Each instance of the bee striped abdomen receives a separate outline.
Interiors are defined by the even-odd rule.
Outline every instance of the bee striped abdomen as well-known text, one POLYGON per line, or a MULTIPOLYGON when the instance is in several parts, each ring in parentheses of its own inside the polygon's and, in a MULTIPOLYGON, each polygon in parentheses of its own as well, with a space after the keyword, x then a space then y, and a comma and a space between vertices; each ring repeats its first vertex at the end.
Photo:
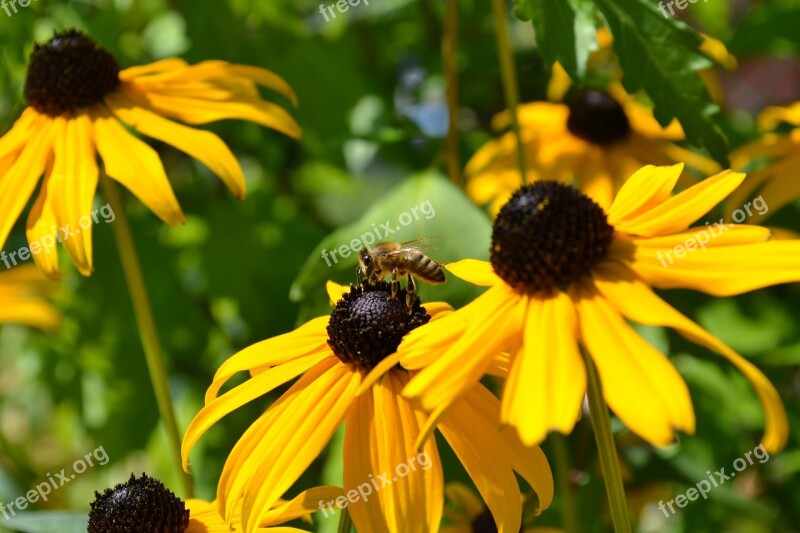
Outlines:
POLYGON ((416 268, 412 269, 417 276, 429 283, 441 283, 445 281, 445 276, 440 264, 423 254, 419 254, 419 256, 415 258, 409 258, 414 262, 416 262, 416 268))

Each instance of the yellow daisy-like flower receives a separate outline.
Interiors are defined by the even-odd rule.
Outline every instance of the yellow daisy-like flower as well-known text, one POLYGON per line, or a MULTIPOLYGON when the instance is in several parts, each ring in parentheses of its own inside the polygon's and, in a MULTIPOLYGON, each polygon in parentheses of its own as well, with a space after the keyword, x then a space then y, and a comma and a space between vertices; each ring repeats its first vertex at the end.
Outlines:
POLYGON ((0 323, 14 323, 27 325, 47 330, 57 328, 61 321, 61 314, 47 299, 53 295, 57 289, 58 285, 46 279, 34 265, 22 265, 0 274, 0 323))
MULTIPOLYGON (((445 516, 451 524, 440 528, 440 533, 498 533, 497 526, 484 504, 475 494, 472 490, 462 484, 453 482, 448 484, 445 488, 445 516)), ((524 526, 518 532, 523 533, 565 533, 557 528, 524 526)))
MULTIPOLYGON (((685 139, 680 123, 673 121, 666 129, 660 126, 649 109, 627 94, 619 84, 613 84, 607 91, 597 90, 582 91, 564 103, 536 102, 525 104, 517 108, 529 182, 545 179, 573 184, 606 209, 627 178, 645 164, 666 165, 683 162, 705 174, 717 173, 721 168, 714 161, 678 146, 673 142, 685 139)), ((517 144, 514 135, 509 132, 483 145, 466 165, 467 192, 478 205, 490 204, 491 213, 495 214, 521 184, 516 157, 517 144)), ((503 112, 494 119, 493 127, 500 130, 509 124, 508 114, 503 112)))
POLYGON ((724 224, 722 220, 693 228, 689 227, 740 185, 745 175, 726 171, 671 196, 682 171, 682 166, 642 168, 627 181, 607 211, 573 188, 554 181, 542 181, 520 188, 502 208, 494 224, 491 262, 467 260, 446 266, 454 275, 489 289, 473 302, 436 322, 410 332, 399 349, 399 360, 406 369, 421 369, 404 390, 406 396, 420 399, 424 408, 444 412, 488 370, 497 352, 511 353, 510 367, 503 394, 501 421, 517 427, 524 444, 539 443, 550 429, 569 433, 577 420, 586 388, 586 369, 577 343, 583 344, 598 371, 606 403, 630 429, 654 445, 667 445, 675 440, 675 430, 693 433, 696 421, 686 384, 668 358, 640 337, 624 319, 644 325, 670 327, 690 340, 722 355, 751 381, 765 410, 764 445, 770 452, 782 449, 787 438, 787 418, 777 391, 755 366, 661 299, 652 289, 687 288, 718 296, 734 295, 776 284, 800 280, 800 241, 769 241, 770 230, 759 226, 724 224))
MULTIPOLYGON (((105 490, 102 494, 96 492, 89 516, 87 533, 114 533, 141 532, 224 533, 241 532, 241 506, 237 508, 229 523, 222 519, 217 510, 217 503, 196 499, 190 499, 184 502, 157 480, 144 474, 139 479, 132 474, 127 482, 105 490)), ((303 533, 303 530, 292 527, 281 527, 284 523, 300 518, 310 521, 310 515, 317 510, 317 500, 338 497, 342 492, 339 487, 323 486, 306 490, 290 501, 278 500, 274 506, 264 513, 259 526, 255 531, 278 533, 303 533)))
MULTIPOLYGON (((183 445, 184 468, 188 468, 188 456, 200 436, 226 414, 295 378, 301 376, 241 437, 226 462, 217 491, 221 514, 229 518, 243 498, 243 525, 250 533, 279 496, 289 488, 323 450, 337 428, 345 421, 344 482, 346 499, 319 502, 320 509, 347 506, 358 531, 419 533, 438 530, 443 508, 443 472, 434 438, 418 443, 428 430, 427 415, 417 403, 400 395, 410 378, 409 373, 395 364, 395 352, 404 334, 428 322, 436 323, 452 310, 443 302, 421 305, 418 298, 409 312, 403 288, 394 299, 386 282, 340 290, 329 286, 332 300, 339 300, 330 316, 316 318, 293 332, 261 342, 233 356, 220 367, 206 395, 206 404, 187 429, 183 445), (252 379, 219 396, 220 389, 233 375, 249 370, 252 379)), ((522 509, 520 491, 514 472, 518 472, 536 491, 542 509, 550 505, 554 485, 547 461, 538 446, 525 447, 511 428, 500 429, 499 402, 484 386, 471 386, 436 426, 475 482, 496 520, 508 532, 520 528, 522 509)))
MULTIPOLYGON (((212 60, 191 66, 177 57, 121 70, 113 56, 83 33, 73 30, 56 35, 44 45, 36 45, 30 59, 24 93, 29 105, 8 133, 0 141, 0 247, 33 194, 40 177, 45 176, 26 224, 29 243, 51 242, 59 227, 65 249, 83 275, 92 273, 91 223, 83 225, 90 212, 99 176, 96 152, 103 158, 105 174, 124 185, 166 223, 177 224, 185 220, 157 152, 127 130, 125 124, 144 135, 168 143, 208 166, 239 198, 245 195, 245 181, 240 165, 225 143, 215 134, 182 125, 171 118, 190 124, 203 124, 223 119, 242 119, 255 122, 298 138, 301 129, 284 109, 260 98, 258 85, 280 92, 296 103, 294 93, 283 79, 264 69, 212 60)), ((58 261, 55 243, 33 256, 37 264, 50 278, 58 276, 58 261)))
POLYGON ((800 164, 800 102, 787 107, 771 107, 764 110, 759 117, 759 125, 764 130, 771 130, 783 122, 796 127, 788 133, 767 133, 758 139, 735 150, 731 155, 731 161, 734 168, 745 168, 756 158, 765 158, 769 161, 766 166, 750 173, 739 189, 732 194, 727 204, 729 213, 733 213, 755 197, 760 195, 768 209, 758 213, 753 213, 748 220, 754 223, 762 222, 773 213, 800 197, 800 184, 796 178, 796 170, 800 164))

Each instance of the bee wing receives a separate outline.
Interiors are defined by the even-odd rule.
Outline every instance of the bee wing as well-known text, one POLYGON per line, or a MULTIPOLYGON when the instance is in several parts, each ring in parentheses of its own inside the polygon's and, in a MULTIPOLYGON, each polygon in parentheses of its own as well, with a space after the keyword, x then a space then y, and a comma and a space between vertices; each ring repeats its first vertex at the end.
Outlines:
POLYGON ((422 252, 436 250, 435 246, 428 245, 429 241, 440 238, 438 237, 422 237, 415 239, 411 240, 400 243, 401 249, 396 252, 409 251, 418 251, 422 252))

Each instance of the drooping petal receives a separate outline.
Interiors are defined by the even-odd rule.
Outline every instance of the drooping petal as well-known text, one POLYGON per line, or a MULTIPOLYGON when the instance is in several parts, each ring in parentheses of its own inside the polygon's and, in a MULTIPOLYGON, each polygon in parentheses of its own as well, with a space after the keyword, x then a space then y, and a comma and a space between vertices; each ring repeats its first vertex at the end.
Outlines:
POLYGON ((255 527, 261 522, 265 513, 277 500, 299 477, 320 453, 344 418, 355 397, 355 392, 361 380, 361 374, 332 357, 324 360, 310 370, 272 406, 277 412, 272 424, 263 437, 258 454, 261 460, 255 468, 244 473, 252 480, 244 498, 243 511, 243 523, 247 531, 255 527))
POLYGON ((765 433, 762 443, 770 453, 775 453, 784 447, 788 436, 788 426, 787 417, 778 392, 760 370, 708 332, 693 322, 660 298, 626 267, 620 264, 607 263, 599 268, 595 277, 595 285, 601 294, 628 319, 644 325, 654 325, 671 327, 691 341, 706 347, 722 355, 741 371, 752 384, 763 406, 765 415, 765 433))
POLYGON ((586 377, 584 364, 577 347, 577 321, 572 300, 567 294, 558 290, 553 297, 546 299, 530 299, 526 320, 523 346, 513 361, 510 373, 504 389, 502 407, 502 421, 516 427, 523 442, 531 446, 543 441, 549 430, 556 430, 566 434, 570 432, 579 416, 581 403, 586 390, 586 377))
POLYGON ((185 126, 162 117, 142 107, 130 97, 119 91, 106 96, 106 101, 114 114, 121 120, 131 126, 142 134, 166 143, 182 151, 205 165, 226 184, 231 191, 240 199, 245 196, 246 188, 244 175, 237 159, 224 142, 214 133, 185 126))
POLYGON ((47 164, 47 170, 38 195, 30 212, 26 224, 26 235, 33 258, 36 264, 49 279, 60 279, 56 233, 57 226, 51 203, 52 202, 48 187, 50 176, 52 172, 52 160, 47 164))
POLYGON ((169 182, 162 164, 155 150, 125 130, 116 118, 110 112, 103 109, 97 109, 93 114, 96 136, 97 148, 105 164, 105 172, 112 178, 119 182, 127 188, 161 219, 171 225, 183 223, 185 219, 169 182))
POLYGON ((403 398, 400 393, 409 378, 399 372, 390 372, 366 394, 359 397, 347 415, 344 449, 344 486, 350 499, 349 508, 354 524, 359 531, 402 533, 426 533, 438 530, 443 508, 443 473, 435 442, 430 439, 421 451, 416 449, 415 441, 426 415, 416 402, 403 398))
POLYGON ((300 138, 301 130, 293 118, 281 107, 271 102, 265 101, 257 97, 242 97, 219 101, 154 93, 150 93, 145 95, 152 111, 169 116, 190 124, 204 124, 226 119, 240 119, 254 122, 283 133, 294 138, 300 138))
POLYGON ((255 376, 205 405, 195 417, 187 429, 182 446, 183 469, 188 471, 188 458, 193 447, 206 431, 222 418, 233 411, 295 378, 324 359, 332 357, 328 354, 318 352, 278 365, 255 376))
MULTIPOLYGON (((14 158, 7 171, 0 176, 0 242, 0 246, 4 245, 11 229, 17 220, 28 201, 45 169, 48 157, 52 150, 52 140, 59 132, 58 123, 43 116, 36 116, 31 125, 31 135, 26 141, 18 156, 14 158)), ((13 129, 5 138, 16 135, 13 129)))
POLYGON ((418 397, 426 410, 433 410, 442 404, 449 404, 481 378, 492 363, 496 354, 515 349, 520 341, 521 325, 524 319, 526 300, 503 284, 492 288, 463 308, 461 313, 453 313, 424 328, 420 328, 411 332, 398 349, 401 356, 401 364, 407 368, 413 368, 421 358, 415 356, 414 349, 417 353, 428 351, 434 360, 422 369, 411 381, 404 392, 407 397, 418 397), (440 332, 451 328, 458 332, 458 337, 443 353, 437 348, 440 332), (403 351, 406 342, 410 345, 406 361, 403 351), (412 345, 418 331, 420 346, 412 345), (426 336, 432 337, 433 342, 426 340, 426 336), (464 331, 464 324, 469 324, 469 328, 464 331), (456 328, 454 322, 461 326, 456 328))
POLYGON ((464 400, 455 403, 446 415, 439 423, 438 428, 453 450, 478 489, 493 516, 499 532, 519 532, 522 515, 522 500, 517 481, 510 464, 505 456, 499 452, 502 448, 501 438, 498 432, 498 426, 481 416, 479 412, 464 400))
POLYGON ((93 125, 89 117, 83 113, 65 120, 60 118, 53 119, 62 123, 54 145, 55 156, 53 168, 48 181, 48 195, 55 217, 62 244, 80 272, 86 276, 92 274, 92 226, 91 211, 97 185, 99 173, 96 158, 93 125))
POLYGON ((179 70, 188 67, 187 62, 179 58, 166 58, 146 65, 136 66, 121 70, 119 76, 121 81, 130 81, 136 78, 146 76, 179 70))
POLYGON ((464 397, 463 403, 469 406, 484 419, 497 428, 501 437, 499 443, 503 456, 507 458, 511 467, 521 475, 536 493, 539 501, 540 510, 548 508, 552 502, 554 491, 554 481, 547 459, 538 445, 526 445, 520 440, 518 432, 513 428, 501 425, 499 401, 486 387, 479 385, 470 390, 464 397))
POLYGON ((652 444, 666 446, 675 440, 674 430, 678 429, 690 434, 695 430, 695 418, 687 386, 671 362, 637 334, 622 318, 616 310, 589 284, 585 284, 574 296, 577 304, 582 341, 590 353, 599 373, 605 400, 609 406, 631 431, 639 435, 652 444))
POLYGON ((710 211, 744 181, 744 174, 725 171, 717 175, 704 180, 674 196, 670 197, 635 216, 629 217, 624 220, 613 223, 616 229, 630 234, 644 236, 655 236, 668 234, 684 230, 691 224, 710 211))

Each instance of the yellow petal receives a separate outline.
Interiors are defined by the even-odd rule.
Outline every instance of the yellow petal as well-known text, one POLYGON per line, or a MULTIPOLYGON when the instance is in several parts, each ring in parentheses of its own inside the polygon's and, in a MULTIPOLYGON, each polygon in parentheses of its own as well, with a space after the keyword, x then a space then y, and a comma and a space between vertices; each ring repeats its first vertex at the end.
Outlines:
POLYGON ((145 65, 132 67, 121 70, 119 76, 121 81, 129 81, 139 77, 169 72, 186 68, 188 64, 184 60, 177 58, 167 58, 145 65))
POLYGON ((520 474, 536 492, 539 502, 540 510, 548 508, 552 502, 554 491, 554 480, 547 460, 541 449, 537 446, 527 446, 521 441, 517 432, 509 426, 501 427, 499 400, 485 387, 478 385, 472 389, 465 395, 463 403, 467 404, 500 432, 499 448, 501 455, 507 458, 512 468, 520 474))
POLYGON ((550 101, 557 102, 563 100, 564 97, 572 84, 572 80, 559 62, 554 62, 552 66, 551 77, 547 87, 547 99, 550 101))
POLYGON ((334 305, 341 300, 343 296, 349 292, 351 287, 342 285, 332 281, 326 281, 326 289, 331 305, 334 305))
POLYGON ((452 406, 448 413, 439 423, 439 429, 473 481, 494 518, 498 531, 515 532, 520 529, 522 514, 521 497, 518 484, 508 460, 500 451, 502 447, 498 427, 485 418, 471 405, 465 401, 459 401, 452 406))
POLYGON ((492 286, 504 283, 503 280, 496 275, 490 262, 471 259, 467 259, 459 261, 445 264, 445 268, 456 276, 475 285, 482 286, 492 286))
POLYGON ((759 115, 758 120, 759 127, 763 130, 768 130, 773 129, 781 122, 786 122, 800 127, 800 102, 796 102, 790 106, 784 107, 768 107, 759 115))
POLYGON ((8 169, 0 178, 0 246, 4 245, 11 229, 17 220, 32 194, 39 179, 44 172, 48 156, 52 149, 52 140, 57 131, 56 122, 38 116, 31 128, 31 136, 8 169))
POLYGON ((299 138, 302 134, 300 128, 292 117, 281 107, 273 103, 262 100, 256 97, 244 98, 232 98, 225 101, 215 101, 196 98, 181 97, 155 93, 146 95, 151 109, 158 113, 173 117, 190 124, 204 124, 225 119, 238 119, 252 121, 285 134, 294 138, 299 138))
POLYGON ((59 133, 55 139, 55 156, 53 170, 48 181, 48 194, 63 245, 80 272, 86 276, 92 274, 92 224, 91 213, 99 174, 94 145, 94 133, 91 120, 87 115, 79 115, 69 119, 55 118, 59 124, 59 133))
POLYGON ((56 279, 60 277, 56 234, 57 226, 51 203, 51 198, 48 188, 49 181, 52 170, 52 161, 48 166, 40 191, 29 214, 26 226, 26 234, 32 256, 36 264, 49 279, 56 279))
POLYGON ((292 332, 259 342, 244 349, 230 357, 219 367, 205 396, 205 402, 208 403, 214 399, 221 388, 231 377, 240 372, 249 371, 253 374, 273 366, 282 364, 310 354, 322 351, 327 345, 327 334, 325 329, 329 319, 327 315, 312 320, 292 332))
MULTIPOLYGON (((426 410, 432 410, 443 404, 449 404, 479 380, 492 363, 495 355, 516 347, 521 337, 521 326, 524 319, 526 299, 503 286, 495 286, 464 308, 437 321, 412 331, 406 338, 410 344, 415 333, 420 340, 420 346, 412 346, 412 350, 422 351, 431 350, 435 358, 432 363, 421 370, 412 380, 404 392, 407 397, 419 397, 426 410), (443 353, 426 343, 425 336, 428 331, 435 342, 439 331, 452 327, 454 323, 467 328, 443 353)), ((401 355, 401 363, 408 369, 402 352, 405 341, 398 350, 401 355)), ((413 351, 409 356, 413 361, 413 351)))
POLYGON ((691 224, 713 209, 728 195, 741 184, 745 176, 744 174, 725 171, 699 183, 635 216, 613 223, 616 229, 631 234, 645 236, 654 236, 672 233, 686 229, 691 224))
POLYGON ((341 423, 354 400, 354 393, 361 381, 361 374, 350 369, 349 365, 342 364, 338 359, 331 357, 323 361, 309 371, 270 408, 277 410, 277 415, 262 439, 259 455, 262 459, 255 468, 244 474, 250 476, 250 488, 245 494, 243 508, 243 523, 247 531, 258 525, 267 511, 288 488, 293 484, 325 447, 336 429, 341 423))
POLYGON ((425 419, 425 414, 416 403, 403 398, 400 393, 408 378, 399 372, 390 372, 366 394, 359 397, 347 417, 344 450, 344 486, 350 500, 349 510, 358 531, 382 532, 423 533, 437 530, 441 519, 443 504, 443 477, 441 464, 434 441, 430 439, 421 452, 415 448, 415 439, 425 419))
POLYGON ((503 394, 502 421, 516 427, 523 442, 530 446, 543 441, 549 430, 556 430, 566 434, 571 432, 580 412, 580 408, 586 389, 586 377, 584 365, 577 347, 577 321, 572 300, 567 294, 559 291, 551 298, 545 299, 531 298, 526 319, 524 343, 522 348, 514 359, 503 394))
POLYGON ((730 237, 724 234, 710 240, 705 249, 684 250, 683 257, 670 261, 673 255, 667 256, 668 249, 647 246, 648 242, 638 241, 630 262, 631 268, 650 285, 659 288, 687 288, 718 296, 730 296, 769 286, 800 280, 800 241, 773 241, 745 244, 724 245, 742 235, 749 236, 766 233, 766 228, 738 226, 728 231, 730 237))
POLYGON ((244 174, 236 158, 224 142, 215 133, 183 126, 149 111, 131 98, 118 91, 107 96, 106 101, 115 115, 142 134, 169 144, 204 164, 225 183, 228 188, 239 198, 244 198, 246 190, 244 174))
POLYGON ((122 184, 127 188, 161 219, 171 225, 183 223, 185 219, 167 177, 158 155, 153 149, 126 131, 115 117, 105 110, 97 110, 94 115, 97 148, 104 162, 106 174, 122 184))
POLYGON ((629 178, 621 188, 607 214, 609 223, 614 226, 634 218, 660 204, 669 198, 683 170, 683 165, 679 164, 669 167, 659 167, 648 165, 643 167, 629 178))
POLYGON ((301 518, 320 510, 320 503, 334 500, 345 493, 342 488, 333 486, 320 486, 304 491, 290 501, 277 506, 266 513, 260 525, 263 526, 274 526, 297 518, 301 518))
POLYGON ((776 453, 784 447, 788 436, 788 426, 787 417, 778 392, 760 370, 715 337, 683 315, 660 298, 628 269, 620 264, 608 263, 598 268, 594 283, 602 295, 627 318, 640 324, 672 327, 689 340, 706 347, 722 355, 740 370, 752 384, 764 408, 766 428, 762 443, 770 453, 776 453))
POLYGON ((188 472, 188 457, 196 443, 206 431, 222 418, 233 411, 295 378, 321 361, 332 356, 324 353, 315 353, 274 367, 252 378, 205 405, 195 417, 188 427, 182 443, 182 452, 183 468, 188 472))
POLYGON ((295 108, 298 104, 296 95, 287 82, 282 78, 276 74, 268 70, 261 68, 247 65, 231 64, 226 69, 235 76, 240 76, 251 79, 260 85, 269 89, 277 92, 289 98, 295 108))
POLYGON ((599 373, 605 400, 610 407, 629 429, 654 445, 665 446, 675 441, 674 430, 682 430, 690 435, 695 430, 695 418, 687 386, 671 362, 637 334, 593 287, 587 284, 576 296, 582 341, 590 353, 599 373))

